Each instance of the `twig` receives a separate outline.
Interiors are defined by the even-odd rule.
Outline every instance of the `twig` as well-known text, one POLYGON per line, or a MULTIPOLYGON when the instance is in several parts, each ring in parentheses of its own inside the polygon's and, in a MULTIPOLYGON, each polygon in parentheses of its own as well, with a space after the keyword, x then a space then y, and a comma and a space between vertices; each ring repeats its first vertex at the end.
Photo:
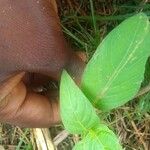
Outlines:
POLYGON ((64 130, 58 134, 54 139, 53 142, 54 140, 54 145, 57 146, 58 146, 59 142, 60 143, 68 137, 69 133, 65 130, 64 130))
MULTIPOLYGON (((149 0, 145 0, 141 2, 141 6, 147 3, 148 1, 149 0)), ((141 12, 143 11, 143 8, 142 8, 138 11, 141 12)))
POLYGON ((148 150, 148 149, 145 142, 144 141, 141 135, 140 135, 138 130, 134 122, 135 121, 131 121, 131 123, 135 131, 138 136, 140 141, 142 144, 144 148, 144 150, 148 150))
POLYGON ((5 150, 3 146, 1 144, 0 146, 0 150, 5 150))
POLYGON ((146 87, 142 88, 134 98, 137 98, 149 92, 150 90, 150 85, 149 83, 146 87))
POLYGON ((35 138, 38 150, 55 150, 53 143, 50 136, 49 129, 44 128, 44 129, 35 128, 34 130, 33 128, 33 131, 35 138))

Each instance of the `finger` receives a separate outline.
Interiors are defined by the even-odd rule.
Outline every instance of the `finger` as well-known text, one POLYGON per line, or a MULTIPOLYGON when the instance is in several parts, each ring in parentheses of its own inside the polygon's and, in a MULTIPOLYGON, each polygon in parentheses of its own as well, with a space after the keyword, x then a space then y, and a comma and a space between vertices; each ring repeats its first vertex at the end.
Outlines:
POLYGON ((48 76, 42 74, 32 73, 26 73, 26 74, 23 79, 23 82, 29 87, 34 88, 43 86, 49 83, 50 82, 55 82, 58 80, 53 80, 50 76, 46 75, 48 76))
MULTIPOLYGON (((60 119, 59 112, 59 106, 58 101, 50 101, 49 98, 46 97, 32 92, 31 93, 27 91, 26 87, 23 82, 20 81, 11 91, 12 92, 5 92, 5 94, 2 93, 3 97, 0 102, 0 122, 3 122, 20 126, 25 127, 48 127, 52 125, 53 124, 58 123, 60 119)), ((9 89, 12 89, 8 86, 12 86, 12 82, 8 81, 10 82, 5 83, 9 89)), ((5 90, 7 89, 3 88, 3 91, 7 91, 5 90)), ((15 79, 17 78, 12 78, 11 81, 15 79)), ((20 80, 18 77, 18 81, 20 80)))
POLYGON ((71 74, 76 73, 78 76, 79 64, 80 61, 73 56, 72 57, 70 49, 68 46, 64 38, 61 30, 60 23, 57 13, 54 9, 54 5, 50 4, 54 1, 50 0, 39 0, 38 2, 34 0, 28 0, 20 2, 17 0, 11 1, 13 0, 0 0, 0 6, 5 12, 0 14, 0 22, 2 22, 2 28, 0 32, 1 36, 0 43, 1 47, 0 48, 0 79, 3 80, 6 76, 6 74, 10 74, 19 70, 23 70, 27 72, 42 74, 50 77, 57 80, 59 79, 62 71, 65 67, 71 74), (4 60, 6 62, 3 64, 4 60))
POLYGON ((57 79, 60 73, 64 67, 68 60, 70 53, 67 45, 62 33, 58 16, 54 9, 54 5, 50 4, 51 0, 27 0, 23 1, 15 0, 0 0, 0 9, 4 10, 0 15, 1 28, 0 33, 2 35, 0 39, 0 78, 3 73, 7 74, 11 74, 13 72, 23 70, 27 72, 38 73, 42 73, 57 79))
POLYGON ((1 81, 0 90, 0 102, 1 104, 1 100, 5 98, 12 90, 17 84, 21 81, 25 74, 25 72, 20 72, 22 73, 17 73, 8 78, 6 82, 6 80, 2 82, 1 81))
MULTIPOLYGON (((79 80, 80 77, 83 71, 85 66, 85 62, 87 62, 87 56, 85 52, 78 51, 72 54, 75 55, 71 57, 70 60, 71 64, 70 62, 69 64, 66 68, 69 72, 71 74, 75 77, 78 76, 80 76, 76 78, 79 80)), ((26 74, 26 75, 24 79, 24 82, 28 85, 35 88, 35 87, 39 87, 46 84, 51 81, 53 82, 58 81, 60 80, 60 76, 54 80, 49 76, 49 73, 46 75, 42 73, 39 74, 35 73, 30 73, 26 74)))

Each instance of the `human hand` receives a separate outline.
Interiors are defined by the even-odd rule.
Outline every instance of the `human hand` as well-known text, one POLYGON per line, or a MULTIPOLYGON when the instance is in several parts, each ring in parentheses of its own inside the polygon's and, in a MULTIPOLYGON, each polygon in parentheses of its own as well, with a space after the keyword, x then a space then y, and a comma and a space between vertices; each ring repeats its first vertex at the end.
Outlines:
POLYGON ((56 8, 52 0, 21 0, 23 1, 15 0, 0 0, 0 11, 1 9, 0 18, 0 77, 0 122, 8 123, 25 127, 47 127, 60 121, 59 108, 59 103, 57 100, 53 100, 47 96, 34 92, 31 88, 32 84, 37 85, 41 84, 51 78, 52 79, 59 81, 60 76, 63 69, 67 69, 70 73, 76 77, 78 75, 82 73, 82 68, 80 72, 78 69, 83 67, 83 64, 80 59, 71 52, 68 47, 61 31, 59 20, 56 12, 56 8), (32 77, 34 74, 34 80, 32 77))

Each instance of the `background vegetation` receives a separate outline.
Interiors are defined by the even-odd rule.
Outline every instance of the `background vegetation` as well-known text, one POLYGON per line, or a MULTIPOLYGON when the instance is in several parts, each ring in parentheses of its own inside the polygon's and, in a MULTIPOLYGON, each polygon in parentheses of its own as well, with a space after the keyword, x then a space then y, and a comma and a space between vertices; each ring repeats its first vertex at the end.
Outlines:
MULTIPOLYGON (((73 48, 78 51, 82 51, 86 53, 87 59, 90 59, 96 48, 105 36, 116 26, 123 20, 128 17, 141 11, 146 13, 150 18, 150 1, 146 0, 95 0, 63 0, 58 2, 59 10, 59 14, 61 18, 62 28, 64 32, 66 38, 73 48)), ((104 113, 103 117, 109 125, 117 134, 125 150, 150 150, 150 92, 146 92, 150 90, 150 59, 148 59, 146 67, 145 78, 142 84, 141 88, 144 88, 142 95, 137 97, 122 107, 119 108, 110 113, 104 113)), ((31 129, 22 129, 18 127, 14 127, 9 125, 0 124, 0 146, 0 150, 3 148, 11 150, 16 149, 21 150, 31 150, 35 148, 37 144, 34 138, 34 131, 31 129)), ((49 130, 51 135, 52 139, 59 150, 71 150, 72 146, 81 138, 78 136, 74 136, 70 135, 64 130, 62 125, 53 127, 49 130)))

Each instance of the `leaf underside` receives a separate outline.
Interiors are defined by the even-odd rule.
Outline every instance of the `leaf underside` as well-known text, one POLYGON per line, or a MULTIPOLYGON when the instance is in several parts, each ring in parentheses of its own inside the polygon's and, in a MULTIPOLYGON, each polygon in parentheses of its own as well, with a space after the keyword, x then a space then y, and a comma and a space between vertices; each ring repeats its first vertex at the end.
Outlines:
POLYGON ((146 15, 142 13, 140 13, 124 21, 109 34, 107 36, 100 45, 97 49, 94 55, 87 65, 87 66, 83 74, 81 88, 84 93, 89 100, 93 103, 93 105, 102 110, 107 111, 122 105, 131 99, 132 99, 139 89, 144 76, 145 67, 146 61, 150 53, 150 26, 149 21, 146 15))

